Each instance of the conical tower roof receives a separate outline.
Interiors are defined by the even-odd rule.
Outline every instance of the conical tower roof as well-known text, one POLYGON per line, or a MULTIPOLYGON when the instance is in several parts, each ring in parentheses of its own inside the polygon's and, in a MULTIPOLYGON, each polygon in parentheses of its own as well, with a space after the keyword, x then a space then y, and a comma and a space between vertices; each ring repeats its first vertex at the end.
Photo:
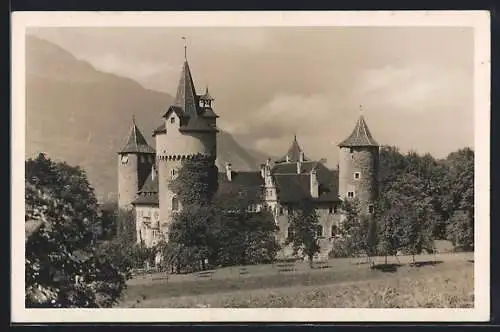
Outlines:
POLYGON ((204 95, 200 96, 200 99, 204 100, 213 101, 214 99, 210 94, 208 90, 208 86, 207 85, 204 95))
POLYGON ((125 145, 119 153, 147 153, 154 154, 155 150, 151 147, 149 145, 146 140, 144 136, 136 125, 135 120, 133 120, 133 124, 131 128, 125 145))
POLYGON ((363 116, 361 115, 356 123, 355 127, 350 136, 339 144, 339 147, 351 147, 372 146, 379 146, 377 142, 374 139, 370 132, 363 116))
MULTIPOLYGON (((288 162, 297 162, 300 160, 300 156, 303 151, 298 142, 297 139, 296 135, 294 135, 294 138, 287 152, 287 154, 277 161, 278 163, 285 162, 288 160, 288 162)), ((302 161, 308 161, 309 159, 304 156, 302 161)))
POLYGON ((183 113, 191 118, 195 118, 199 115, 198 108, 198 102, 193 81, 188 62, 186 60, 183 65, 178 87, 175 101, 174 105, 182 109, 183 113))

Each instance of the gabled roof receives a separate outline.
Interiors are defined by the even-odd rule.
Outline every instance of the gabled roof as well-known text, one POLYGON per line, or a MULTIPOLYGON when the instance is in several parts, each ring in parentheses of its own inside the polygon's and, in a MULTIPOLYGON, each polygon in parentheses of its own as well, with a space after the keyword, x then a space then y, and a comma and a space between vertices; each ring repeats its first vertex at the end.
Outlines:
POLYGON ((242 189, 249 193, 249 198, 255 201, 261 200, 261 196, 262 192, 261 189, 264 184, 264 180, 259 172, 255 172, 250 171, 244 172, 237 172, 233 171, 231 175, 231 181, 228 180, 226 173, 219 173, 218 177, 219 183, 219 188, 217 194, 220 195, 240 192, 242 189))
POLYGON ((271 171, 276 183, 277 188, 278 200, 282 203, 287 203, 296 202, 304 198, 308 198, 318 202, 336 202, 340 200, 338 193, 338 171, 329 169, 323 164, 319 162, 308 161, 301 164, 302 173, 297 175, 297 169, 295 164, 290 163, 276 164, 271 171), (310 193, 310 171, 316 167, 319 186, 319 197, 313 199, 310 193))
MULTIPOLYGON (((275 162, 278 163, 282 163, 287 162, 287 156, 288 158, 288 162, 294 163, 300 160, 300 154, 304 152, 303 151, 298 142, 297 139, 296 135, 294 135, 294 138, 287 152, 282 158, 275 162)), ((309 159, 304 156, 304 161, 308 161, 309 159)))
POLYGON ((339 144, 339 147, 353 147, 368 146, 372 146, 376 147, 379 146, 372 136, 370 132, 363 116, 361 115, 356 123, 355 127, 350 136, 339 144))
POLYGON ((122 150, 118 153, 145 153, 154 154, 155 150, 151 147, 150 147, 145 138, 137 126, 134 119, 133 124, 128 136, 126 143, 122 150))

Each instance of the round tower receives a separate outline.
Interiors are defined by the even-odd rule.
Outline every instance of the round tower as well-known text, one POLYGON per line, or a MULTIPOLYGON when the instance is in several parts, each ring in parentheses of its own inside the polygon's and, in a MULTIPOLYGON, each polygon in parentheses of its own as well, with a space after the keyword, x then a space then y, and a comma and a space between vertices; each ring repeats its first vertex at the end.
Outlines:
POLYGON ((196 95, 195 88, 188 63, 186 60, 183 66, 175 101, 163 116, 163 124, 155 130, 154 134, 156 145, 158 171, 160 222, 160 227, 166 232, 172 213, 181 209, 180 203, 169 187, 169 183, 175 178, 182 165, 183 160, 199 157, 206 158, 211 161, 211 165, 215 168, 216 152, 216 136, 217 132, 216 123, 217 116, 211 106, 212 97, 209 102, 203 98, 208 94, 201 96, 196 95))
POLYGON ((133 124, 124 147, 118 154, 118 204, 119 208, 128 210, 132 208, 132 203, 136 198, 137 193, 145 182, 151 170, 155 158, 155 152, 153 148, 149 146, 143 135, 137 126, 134 118, 133 124))
POLYGON ((375 141, 370 132, 363 116, 360 116, 353 131, 350 136, 339 144, 339 196, 343 199, 358 199, 360 206, 360 212, 364 214, 373 214, 374 204, 378 196, 379 144, 375 141))

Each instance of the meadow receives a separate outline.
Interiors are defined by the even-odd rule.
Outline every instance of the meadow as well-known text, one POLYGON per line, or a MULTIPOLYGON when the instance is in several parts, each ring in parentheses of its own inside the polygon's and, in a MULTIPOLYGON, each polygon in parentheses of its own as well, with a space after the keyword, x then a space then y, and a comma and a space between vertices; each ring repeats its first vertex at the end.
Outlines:
POLYGON ((118 307, 155 308, 225 308, 300 307, 305 308, 321 307, 340 308, 344 307, 375 308, 450 308, 472 308, 474 301, 473 253, 454 253, 453 254, 423 255, 416 257, 417 266, 410 265, 412 257, 390 257, 387 266, 382 256, 375 259, 376 267, 371 270, 364 260, 356 259, 333 259, 328 262, 328 267, 321 269, 310 269, 307 263, 299 262, 295 264, 295 270, 284 272, 279 270, 275 264, 216 269, 210 278, 202 278, 195 274, 166 276, 163 272, 135 278, 129 281, 127 290, 118 307), (243 268, 246 274, 240 274, 243 268))

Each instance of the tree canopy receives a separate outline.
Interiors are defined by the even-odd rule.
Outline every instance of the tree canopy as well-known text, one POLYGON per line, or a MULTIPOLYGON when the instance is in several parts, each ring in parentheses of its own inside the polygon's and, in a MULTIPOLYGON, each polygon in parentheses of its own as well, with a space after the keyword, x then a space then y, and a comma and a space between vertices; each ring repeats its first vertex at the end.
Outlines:
POLYGON ((41 220, 41 226, 31 233, 26 242, 25 272, 26 290, 26 307, 108 307, 115 304, 125 287, 126 274, 114 265, 105 254, 96 250, 96 231, 99 220, 98 206, 94 191, 88 182, 84 171, 78 167, 74 167, 62 162, 54 162, 41 153, 37 158, 26 160, 25 195, 26 204, 25 211, 25 221, 41 220))

